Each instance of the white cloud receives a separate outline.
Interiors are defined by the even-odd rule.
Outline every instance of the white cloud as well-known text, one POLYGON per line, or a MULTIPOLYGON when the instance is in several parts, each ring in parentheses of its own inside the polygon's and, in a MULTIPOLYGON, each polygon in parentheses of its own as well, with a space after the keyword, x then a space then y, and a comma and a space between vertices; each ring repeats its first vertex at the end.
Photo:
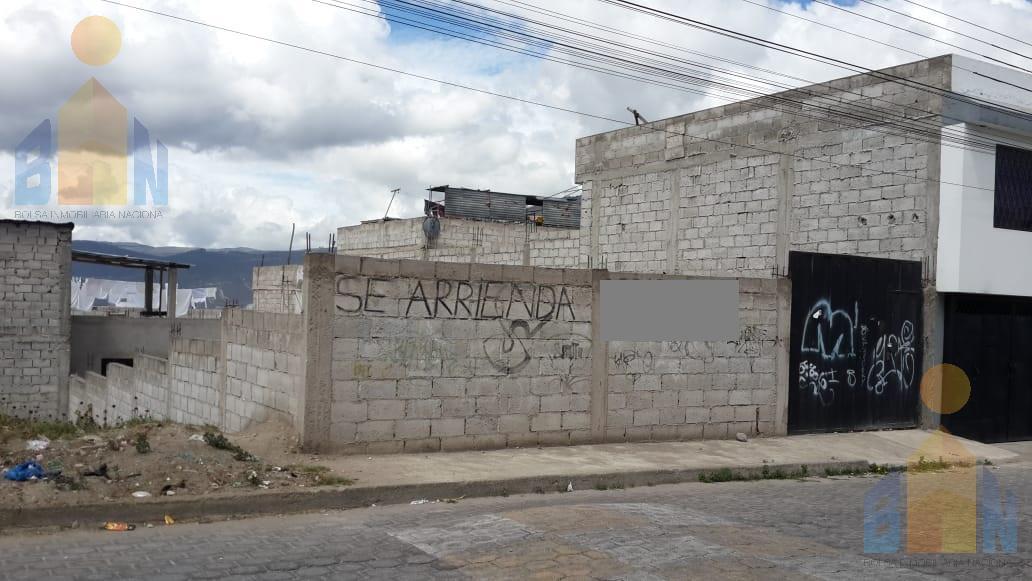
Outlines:
MULTIPOLYGON (((617 127, 613 124, 488 96, 90 0, 72 0, 50 8, 30 0, 6 0, 0 8, 0 58, 7 76, 0 89, 0 168, 0 215, 12 216, 12 148, 43 118, 53 118, 60 104, 93 74, 170 148, 170 208, 162 220, 131 223, 90 221, 77 227, 76 238, 136 241, 162 245, 286 247, 292 222, 320 243, 334 227, 384 215, 391 188, 403 188, 391 215, 418 215, 426 186, 449 184, 533 194, 558 192, 572 184, 574 139, 617 127), (76 21, 95 12, 113 18, 123 30, 123 51, 113 63, 96 69, 76 61, 66 40, 76 21)), ((230 1, 174 0, 127 0, 132 3, 324 51, 502 93, 617 118, 630 118, 624 107, 634 106, 649 119, 663 118, 725 101, 620 79, 423 33, 397 36, 386 22, 303 0, 230 1)), ((648 4, 704 21, 871 67, 887 66, 919 58, 736 0, 650 0, 648 4)), ((683 47, 814 80, 845 76, 845 71, 636 14, 591 0, 550 3, 528 0, 534 4, 683 47)), ((930 55, 949 52, 948 48, 823 6, 769 0, 772 6, 930 55)), ((1029 4, 1021 0, 923 1, 1021 38, 1032 20, 1029 4)), ((852 9, 986 52, 992 50, 926 25, 908 23, 871 5, 856 5, 852 9)), ((897 0, 886 0, 885 5, 960 29, 965 26, 897 0)), ((516 10, 502 2, 484 1, 499 10, 516 10)))

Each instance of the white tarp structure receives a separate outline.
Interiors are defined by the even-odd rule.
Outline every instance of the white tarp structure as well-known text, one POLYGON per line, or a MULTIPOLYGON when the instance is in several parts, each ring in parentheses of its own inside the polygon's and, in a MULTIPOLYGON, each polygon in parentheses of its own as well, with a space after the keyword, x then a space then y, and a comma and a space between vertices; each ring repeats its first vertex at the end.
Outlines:
MULTIPOLYGON (((77 311, 91 311, 99 299, 114 307, 140 309, 145 308, 145 283, 138 282, 76 277, 71 281, 71 309, 77 311)), ((184 317, 190 308, 203 308, 207 303, 207 299, 217 297, 217 288, 212 287, 193 289, 184 289, 180 288, 176 290, 176 317, 184 317)), ((163 306, 168 304, 166 289, 162 289, 160 284, 156 283, 153 286, 153 295, 156 309, 159 295, 163 306)))

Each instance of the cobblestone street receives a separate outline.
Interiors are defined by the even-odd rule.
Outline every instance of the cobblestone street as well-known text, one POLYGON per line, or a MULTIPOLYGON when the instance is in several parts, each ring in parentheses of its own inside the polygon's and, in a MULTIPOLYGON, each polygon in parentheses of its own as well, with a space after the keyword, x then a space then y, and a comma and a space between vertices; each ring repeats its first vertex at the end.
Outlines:
POLYGON ((931 579, 937 577, 960 579, 1031 578, 1032 572, 1028 540, 1032 464, 1025 462, 991 468, 1005 489, 1017 492, 1020 518, 1017 555, 882 555, 877 558, 863 554, 863 501, 875 478, 834 478, 711 484, 696 483, 628 489, 466 500, 453 503, 390 506, 338 512, 204 524, 182 524, 118 533, 85 530, 56 534, 0 537, 0 574, 5 579, 43 578, 54 579, 280 579, 305 578, 344 579, 557 579, 564 578, 649 579, 931 579))

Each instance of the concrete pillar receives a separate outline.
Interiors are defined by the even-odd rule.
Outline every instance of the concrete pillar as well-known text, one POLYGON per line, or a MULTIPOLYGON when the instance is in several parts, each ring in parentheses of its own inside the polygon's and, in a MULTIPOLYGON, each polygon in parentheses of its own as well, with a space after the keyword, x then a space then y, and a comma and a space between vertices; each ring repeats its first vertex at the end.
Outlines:
POLYGON ((144 312, 148 314, 152 313, 154 309, 153 294, 154 269, 150 267, 145 268, 144 293, 144 297, 145 301, 144 312))
POLYGON ((680 221, 681 191, 681 169, 674 169, 669 172, 668 212, 666 223, 666 256, 667 260, 666 269, 666 274, 678 274, 678 239, 681 228, 680 221))
POLYGON ((788 276, 788 260, 790 248, 790 237, 791 225, 790 220, 794 190, 794 179, 795 150, 794 140, 790 139, 782 143, 778 170, 777 193, 776 232, 775 273, 779 276, 788 276))
POLYGON ((305 255, 303 280, 305 349, 305 385, 298 395, 298 412, 295 418, 295 426, 300 435, 302 448, 307 451, 318 451, 326 447, 330 441, 332 393, 332 348, 335 311, 335 279, 337 258, 345 260, 349 257, 317 253, 305 255))
POLYGON ((600 281, 608 277, 608 272, 601 270, 592 270, 591 336, 591 366, 590 413, 591 441, 600 443, 605 441, 607 425, 608 403, 608 343, 601 337, 600 281))
POLYGON ((786 435, 788 430, 789 384, 791 375, 790 364, 791 308, 792 286, 791 278, 777 278, 777 337, 778 341, 775 346, 775 360, 776 378, 774 435, 786 435))
POLYGON ((167 316, 172 327, 174 325, 177 301, 177 268, 169 268, 168 272, 167 295, 167 316))

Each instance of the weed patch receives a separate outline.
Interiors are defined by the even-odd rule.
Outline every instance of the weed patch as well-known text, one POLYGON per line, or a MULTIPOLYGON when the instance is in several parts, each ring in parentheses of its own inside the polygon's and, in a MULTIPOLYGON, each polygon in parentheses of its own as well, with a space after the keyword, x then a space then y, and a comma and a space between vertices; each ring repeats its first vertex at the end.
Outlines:
POLYGON ((206 443, 213 448, 225 450, 232 452, 235 460, 247 462, 254 462, 258 460, 254 455, 228 440, 223 434, 209 431, 204 433, 203 438, 206 443))

